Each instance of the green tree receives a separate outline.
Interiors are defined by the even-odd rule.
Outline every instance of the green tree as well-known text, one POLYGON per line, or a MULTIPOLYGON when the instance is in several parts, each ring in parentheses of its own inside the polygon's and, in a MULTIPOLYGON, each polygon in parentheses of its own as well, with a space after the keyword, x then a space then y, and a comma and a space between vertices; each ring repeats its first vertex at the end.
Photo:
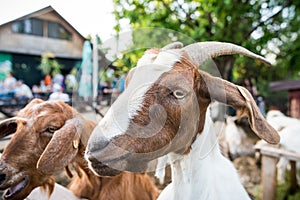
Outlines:
MULTIPOLYGON (((198 42, 212 40, 219 41, 230 42, 240 45, 260 54, 267 56, 273 55, 277 56, 277 65, 270 67, 253 60, 238 56, 224 56, 215 60, 220 71, 223 77, 230 80, 234 74, 233 81, 241 81, 244 77, 249 76, 259 84, 261 88, 265 88, 269 81, 283 79, 289 74, 293 77, 297 76, 299 70, 297 64, 299 57, 287 49, 299 50, 300 46, 295 42, 300 40, 298 26, 300 19, 300 1, 262 0, 226 0, 222 1, 216 0, 181 0, 177 1, 171 0, 114 0, 115 8, 114 13, 117 21, 121 22, 125 19, 129 19, 130 26, 134 30, 139 30, 145 27, 160 28, 166 28, 185 35, 198 42)), ((165 42, 182 39, 176 34, 166 34, 163 32, 150 32, 147 34, 138 34, 139 31, 134 31, 133 40, 137 43, 144 43, 144 47, 151 46, 151 44, 162 44, 165 42), (157 41, 153 43, 153 40, 159 40, 163 42, 157 41)), ((127 52, 123 57, 123 62, 119 61, 119 65, 134 66, 137 59, 132 60, 132 54, 127 52)), ((121 23, 118 23, 114 30, 121 32, 121 23)), ((140 51, 131 52, 139 57, 141 55, 140 51)), ((180 40, 187 45, 192 41, 180 40)))

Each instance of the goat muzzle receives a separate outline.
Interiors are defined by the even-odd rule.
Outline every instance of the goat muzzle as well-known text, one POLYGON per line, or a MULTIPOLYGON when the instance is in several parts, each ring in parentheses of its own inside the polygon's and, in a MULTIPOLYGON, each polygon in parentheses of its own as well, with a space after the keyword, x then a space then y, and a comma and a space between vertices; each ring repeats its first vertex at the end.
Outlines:
POLYGON ((3 197, 3 198, 7 200, 12 199, 19 199, 19 197, 18 197, 20 194, 28 184, 29 180, 29 177, 28 176, 24 176, 17 184, 15 184, 7 189, 4 194, 3 197))

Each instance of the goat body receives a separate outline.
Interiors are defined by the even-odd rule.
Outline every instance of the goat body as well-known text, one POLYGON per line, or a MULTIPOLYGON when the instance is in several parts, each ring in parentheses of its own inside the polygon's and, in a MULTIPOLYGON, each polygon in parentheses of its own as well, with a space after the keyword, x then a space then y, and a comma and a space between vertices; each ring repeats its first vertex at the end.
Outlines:
MULTIPOLYGON (((299 148, 300 140, 300 120, 295 118, 293 118, 286 116, 281 112, 278 110, 270 110, 267 114, 266 120, 277 130, 281 138, 280 143, 280 148, 282 148, 286 150, 298 153, 300 153, 300 146, 299 148)), ((277 165, 277 177, 278 181, 282 183, 285 182, 285 173, 289 163, 287 159, 283 157, 281 157, 277 165)), ((300 164, 298 161, 296 164, 298 171, 300 168, 300 164)), ((298 172, 297 175, 298 183, 300 183, 300 178, 298 172)))
POLYGON ((186 155, 181 155, 172 153, 168 154, 171 163, 172 175, 172 182, 163 190, 158 199, 160 200, 179 199, 216 199, 233 200, 250 199, 247 193, 243 187, 232 163, 221 154, 220 151, 217 140, 221 130, 222 130, 224 124, 220 122, 212 122, 208 113, 206 117, 207 122, 202 133, 198 135, 195 141, 192 145, 190 153, 186 155))
POLYGON ((225 134, 224 143, 225 141, 228 145, 229 150, 230 158, 234 160, 236 158, 242 156, 254 156, 255 152, 254 147, 255 143, 260 139, 252 132, 253 133, 248 133, 244 130, 248 127, 243 127, 237 124, 237 118, 228 116, 227 115, 226 120, 224 134, 225 134))
POLYGON ((281 112, 278 110, 271 110, 267 113, 266 118, 266 119, 275 130, 280 131, 284 129, 285 128, 291 127, 295 125, 299 125, 300 124, 300 120, 295 118, 293 118, 286 116, 281 112))
POLYGON ((0 123, 0 133, 1 137, 11 134, 14 134, 10 142, 4 151, 0 161, 0 188, 5 191, 3 198, 12 200, 23 199, 35 188, 39 187, 48 192, 48 195, 57 195, 56 190, 62 188, 56 188, 53 174, 66 168, 69 175, 75 174, 69 185, 70 190, 79 198, 86 198, 91 200, 104 199, 119 199, 123 200, 132 199, 142 199, 151 200, 156 198, 159 192, 148 175, 144 174, 136 174, 125 172, 115 177, 98 177, 89 169, 87 163, 84 159, 84 152, 87 141, 93 129, 96 125, 95 122, 86 119, 80 114, 68 105, 60 101, 44 101, 37 99, 32 101, 13 118, 5 120, 0 123))

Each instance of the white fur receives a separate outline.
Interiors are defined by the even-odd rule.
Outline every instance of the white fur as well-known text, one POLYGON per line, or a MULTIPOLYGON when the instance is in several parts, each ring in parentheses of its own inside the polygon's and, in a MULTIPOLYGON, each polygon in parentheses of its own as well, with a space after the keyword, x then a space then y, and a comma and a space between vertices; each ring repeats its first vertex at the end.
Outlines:
POLYGON ((237 125, 235 122, 237 118, 238 117, 234 117, 228 116, 226 118, 225 137, 225 141, 228 145, 229 151, 232 159, 234 159, 240 156, 250 156, 255 154, 254 146, 256 141, 253 138, 249 137, 242 127, 237 125))
POLYGON ((165 169, 168 163, 169 163, 168 160, 168 155, 164 155, 166 156, 159 157, 157 160, 157 165, 155 171, 155 178, 156 176, 159 180, 160 184, 163 184, 164 183, 165 175, 165 169))
MULTIPOLYGON (((130 119, 132 119, 137 113, 137 112, 141 107, 145 94, 156 80, 164 73, 172 69, 173 65, 180 59, 180 54, 178 54, 166 51, 161 51, 158 55, 149 53, 144 55, 138 62, 137 66, 128 86, 124 92, 120 95, 112 107, 108 111, 104 118, 100 121, 98 125, 94 131, 104 134, 108 139, 112 138, 125 132, 128 127, 130 119)), ((92 136, 97 137, 98 134, 92 134, 92 136)))
POLYGON ((266 116, 266 119, 271 126, 277 131, 279 131, 286 127, 289 127, 294 125, 295 124, 300 124, 300 120, 298 119, 285 116, 283 113, 277 110, 272 110, 268 112, 266 116))
POLYGON ((205 126, 203 132, 197 136, 197 138, 193 144, 189 154, 183 156, 172 153, 168 154, 168 159, 171 164, 172 176, 172 181, 161 193, 158 199, 161 200, 177 200, 186 199, 191 200, 202 199, 200 200, 211 199, 234 200, 250 199, 247 193, 243 187, 240 181, 236 170, 231 162, 221 155, 217 140, 218 135, 222 128, 223 123, 217 122, 213 123, 209 116, 209 109, 207 110, 205 126))
MULTIPOLYGON (((281 112, 277 110, 272 110, 267 113, 267 117, 266 118, 269 123, 277 130, 280 136, 280 147, 286 150, 298 153, 300 153, 300 133, 299 135, 300 129, 300 120, 295 118, 293 118, 286 116, 281 112)), ((289 163, 287 159, 283 157, 282 156, 277 164, 277 178, 280 183, 281 183, 285 182, 285 176, 286 170, 289 166, 289 163)), ((300 168, 300 164, 298 161, 296 164, 298 171, 300 168)), ((300 183, 300 178, 298 172, 297 174, 298 184, 300 183)))
POLYGON ((59 200, 57 199, 66 200, 79 200, 71 191, 64 187, 56 183, 55 184, 54 190, 49 199, 47 192, 42 190, 40 187, 36 188, 31 192, 29 196, 24 199, 27 200, 59 200))

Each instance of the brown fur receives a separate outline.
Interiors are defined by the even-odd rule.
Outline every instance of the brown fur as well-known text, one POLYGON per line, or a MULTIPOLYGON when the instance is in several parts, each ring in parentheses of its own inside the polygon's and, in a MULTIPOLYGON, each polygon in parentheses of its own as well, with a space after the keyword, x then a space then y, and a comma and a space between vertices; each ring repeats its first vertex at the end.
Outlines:
MULTIPOLYGON (((2 170, 0 174, 7 173, 7 181, 13 176, 13 173, 24 174, 30 177, 30 181, 27 187, 12 199, 23 199, 36 187, 41 186, 51 195, 55 183, 52 174, 57 171, 61 170, 65 167, 72 170, 67 170, 69 174, 75 171, 75 175, 71 181, 69 187, 72 192, 77 196, 81 198, 87 198, 91 200, 102 199, 147 199, 156 199, 159 193, 158 189, 154 185, 148 175, 144 174, 138 174, 122 173, 118 176, 112 178, 98 177, 92 173, 88 168, 87 163, 84 159, 84 152, 88 138, 96 124, 89 120, 84 119, 81 115, 68 105, 62 102, 45 102, 39 99, 35 99, 19 112, 16 118, 6 120, 0 124, 0 134, 5 133, 2 136, 14 133, 11 141, 3 153, 0 166, 2 170), (52 134, 47 131, 50 126, 59 129, 52 134), (15 170, 13 171, 4 168, 9 165, 15 170)), ((6 180, 0 187, 1 189, 5 189, 11 186, 6 180)))

